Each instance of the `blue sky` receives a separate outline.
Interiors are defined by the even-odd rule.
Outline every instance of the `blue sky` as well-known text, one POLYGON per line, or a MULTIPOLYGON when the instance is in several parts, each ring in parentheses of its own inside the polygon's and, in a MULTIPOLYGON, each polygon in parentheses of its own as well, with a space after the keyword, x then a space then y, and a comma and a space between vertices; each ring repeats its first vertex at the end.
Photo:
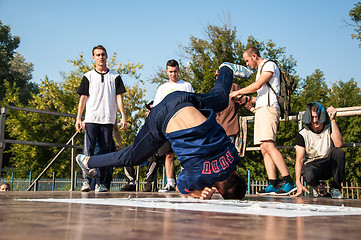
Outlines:
MULTIPOLYGON (((349 21, 348 13, 357 1, 343 0, 316 1, 266 0, 253 1, 219 0, 148 1, 144 0, 122 1, 64 0, 60 1, 42 0, 0 0, 0 19, 4 25, 10 25, 12 34, 21 37, 21 43, 17 51, 25 56, 27 62, 34 62, 33 82, 39 82, 47 76, 52 80, 62 82, 61 72, 69 73, 74 67, 65 60, 73 59, 82 52, 90 64, 92 47, 98 44, 105 45, 110 56, 114 52, 118 53, 117 60, 123 63, 130 62, 145 64, 140 77, 145 80, 153 76, 159 67, 164 67, 166 61, 173 58, 188 61, 181 54, 179 45, 188 46, 190 36, 205 38, 204 29, 207 24, 222 25, 226 15, 230 14, 231 24, 237 28, 238 38, 245 42, 250 34, 260 41, 267 41, 271 39, 280 47, 285 47, 287 55, 292 55, 297 61, 297 73, 302 79, 319 69, 324 72, 326 81, 329 85, 338 81, 348 81, 353 77, 361 88, 361 50, 358 46, 359 42, 350 38, 353 28, 345 25, 344 20, 349 21)), ((146 97, 153 100, 157 86, 146 84, 146 97)), ((124 77, 125 84, 132 85, 134 81, 124 77)))

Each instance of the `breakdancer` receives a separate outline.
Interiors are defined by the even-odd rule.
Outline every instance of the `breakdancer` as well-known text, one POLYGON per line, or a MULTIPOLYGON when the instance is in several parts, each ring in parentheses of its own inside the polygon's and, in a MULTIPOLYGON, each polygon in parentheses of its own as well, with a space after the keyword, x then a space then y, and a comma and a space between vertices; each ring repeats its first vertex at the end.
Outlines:
POLYGON ((76 157, 77 162, 84 172, 91 174, 93 168, 112 166, 118 167, 139 165, 144 162, 158 150, 166 140, 170 142, 174 151, 177 155, 183 168, 177 178, 177 189, 180 193, 203 199, 209 199, 217 189, 224 199, 242 199, 246 191, 246 184, 243 178, 235 172, 236 166, 240 159, 234 146, 222 127, 216 121, 216 113, 225 109, 228 105, 230 91, 234 77, 248 78, 252 74, 248 69, 240 65, 229 63, 222 63, 219 68, 219 73, 214 87, 209 93, 201 94, 178 91, 169 94, 157 105, 152 109, 143 126, 137 135, 133 144, 117 152, 95 156, 86 156, 81 154, 76 157))

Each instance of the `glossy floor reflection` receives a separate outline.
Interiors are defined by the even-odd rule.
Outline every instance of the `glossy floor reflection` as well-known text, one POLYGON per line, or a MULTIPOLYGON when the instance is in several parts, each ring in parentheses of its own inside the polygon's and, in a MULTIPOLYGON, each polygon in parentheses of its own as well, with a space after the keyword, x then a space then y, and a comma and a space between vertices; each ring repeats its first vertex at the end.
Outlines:
MULTIPOLYGON (((128 193, 114 192, 108 193, 54 192, 2 192, 0 196, 0 239, 25 239, 29 240, 52 239, 118 239, 208 239, 297 239, 301 240, 316 239, 360 239, 361 233, 361 215, 322 216, 302 217, 284 217, 229 213, 159 208, 154 207, 153 201, 149 203, 149 207, 144 207, 81 203, 37 201, 34 199, 67 199, 71 200, 88 199, 92 202, 117 199, 140 198, 170 198, 179 199, 180 195, 176 194, 146 193, 128 193)), ((361 200, 342 200, 303 198, 247 196, 245 200, 268 202, 295 203, 300 205, 309 204, 361 208, 361 200)))

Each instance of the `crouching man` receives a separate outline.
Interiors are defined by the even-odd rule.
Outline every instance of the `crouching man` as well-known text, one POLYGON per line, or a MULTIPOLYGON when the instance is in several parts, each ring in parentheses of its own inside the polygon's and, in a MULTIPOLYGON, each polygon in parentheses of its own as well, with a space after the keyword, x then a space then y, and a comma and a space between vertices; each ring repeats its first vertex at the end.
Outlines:
POLYGON ((341 191, 342 187, 341 184, 345 176, 345 153, 341 148, 343 144, 343 139, 339 128, 336 121, 337 110, 333 107, 325 108, 322 104, 315 102, 307 103, 307 108, 303 116, 303 120, 305 127, 298 134, 296 138, 296 163, 295 168, 297 191, 296 196, 301 195, 303 191, 310 193, 303 185, 301 181, 301 175, 310 187, 311 193, 314 197, 325 196, 326 192, 320 192, 319 189, 322 189, 323 180, 333 179, 330 186, 332 198, 343 198, 341 191))

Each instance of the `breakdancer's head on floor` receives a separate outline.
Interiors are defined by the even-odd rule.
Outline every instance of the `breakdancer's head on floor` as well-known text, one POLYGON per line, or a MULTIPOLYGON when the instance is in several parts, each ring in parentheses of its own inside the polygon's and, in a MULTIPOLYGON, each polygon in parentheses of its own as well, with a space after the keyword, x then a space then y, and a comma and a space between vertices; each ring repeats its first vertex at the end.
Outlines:
POLYGON ((235 172, 231 172, 229 176, 226 180, 219 182, 214 183, 214 186, 222 196, 225 199, 243 199, 246 193, 247 185, 244 179, 235 172))
POLYGON ((205 199, 211 198, 216 189, 222 195, 224 199, 242 199, 245 194, 247 186, 243 178, 238 175, 235 171, 237 165, 240 160, 237 151, 225 133, 222 127, 215 121, 215 113, 211 110, 199 110, 194 107, 189 106, 180 110, 169 122, 165 134, 168 141, 172 143, 173 149, 177 154, 183 168, 177 178, 177 188, 180 193, 195 197, 205 199))

